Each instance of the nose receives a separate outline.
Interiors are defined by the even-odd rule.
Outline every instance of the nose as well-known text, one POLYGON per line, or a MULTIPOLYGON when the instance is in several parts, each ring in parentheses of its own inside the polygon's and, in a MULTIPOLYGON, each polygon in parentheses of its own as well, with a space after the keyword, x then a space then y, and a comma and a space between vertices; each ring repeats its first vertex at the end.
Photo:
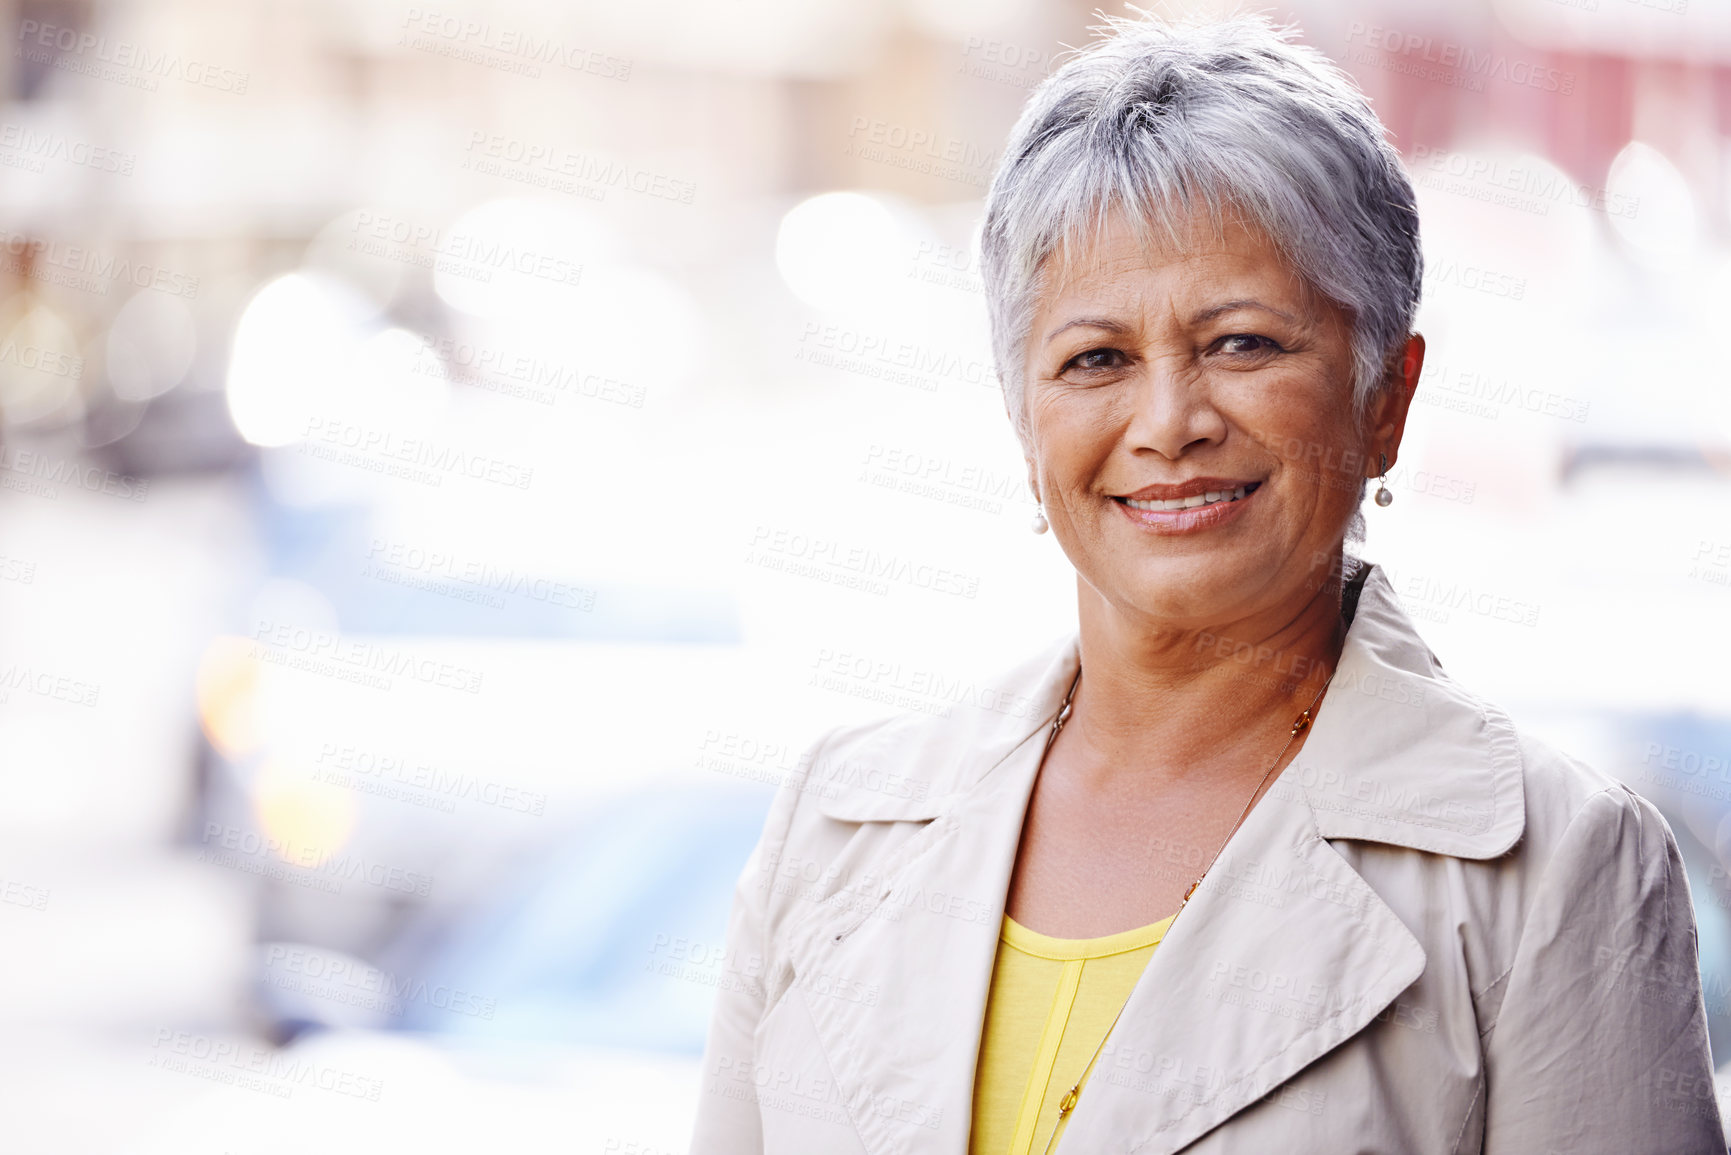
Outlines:
POLYGON ((1219 443, 1226 434, 1226 421, 1212 402, 1205 377, 1184 364, 1163 359, 1150 361, 1129 395, 1130 411, 1124 435, 1126 444, 1133 453, 1152 452, 1172 461, 1194 450, 1219 443))

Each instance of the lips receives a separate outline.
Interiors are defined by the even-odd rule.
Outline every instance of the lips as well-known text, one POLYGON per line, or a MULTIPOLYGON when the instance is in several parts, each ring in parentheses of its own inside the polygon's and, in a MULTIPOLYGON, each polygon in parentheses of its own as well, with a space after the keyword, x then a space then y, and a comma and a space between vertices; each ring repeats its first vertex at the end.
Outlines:
POLYGON ((1220 504, 1227 504, 1244 499, 1260 487, 1262 482, 1220 478, 1200 478, 1179 484, 1150 486, 1129 495, 1116 496, 1112 499, 1131 508, 1144 511, 1173 512, 1220 504))

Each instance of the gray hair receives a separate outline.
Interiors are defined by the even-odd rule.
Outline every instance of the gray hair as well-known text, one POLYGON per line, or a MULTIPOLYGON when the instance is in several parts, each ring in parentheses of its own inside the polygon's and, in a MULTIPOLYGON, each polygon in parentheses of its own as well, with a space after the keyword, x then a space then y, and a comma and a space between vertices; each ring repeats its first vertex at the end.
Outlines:
POLYGON ((1155 19, 1108 18, 1098 37, 1038 86, 1014 127, 987 197, 980 252, 996 362, 1009 413, 1024 447, 1028 446, 1024 354, 1046 259, 1054 253, 1081 246, 1114 207, 1145 237, 1157 226, 1175 241, 1181 221, 1200 204, 1217 224, 1228 206, 1264 232, 1299 276, 1350 314, 1353 361, 1353 415, 1362 422, 1410 331, 1421 293, 1422 268, 1414 190, 1376 115, 1351 79, 1314 49, 1290 42, 1296 31, 1251 14, 1208 23, 1178 24, 1155 19))

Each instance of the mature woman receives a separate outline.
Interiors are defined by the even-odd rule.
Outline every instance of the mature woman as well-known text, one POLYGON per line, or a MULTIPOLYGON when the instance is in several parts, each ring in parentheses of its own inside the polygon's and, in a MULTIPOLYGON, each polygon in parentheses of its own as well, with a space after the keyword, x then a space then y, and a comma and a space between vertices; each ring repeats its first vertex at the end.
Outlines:
POLYGON ((1614 780, 1516 732, 1505 715, 1447 678, 1376 568, 1343 553, 1368 481, 1395 464, 1425 345, 1411 329, 1422 272, 1413 191, 1365 100, 1341 73, 1258 18, 1192 27, 1122 22, 1042 84, 1016 127, 989 195, 982 253, 999 370, 1042 515, 1078 573, 1079 632, 1004 679, 1002 700, 1032 709, 892 720, 829 732, 809 754, 809 771, 781 791, 737 894, 728 947, 736 981, 718 995, 694 1153, 1319 1153, 1722 1153, 1688 887, 1673 835, 1655 808, 1614 780))

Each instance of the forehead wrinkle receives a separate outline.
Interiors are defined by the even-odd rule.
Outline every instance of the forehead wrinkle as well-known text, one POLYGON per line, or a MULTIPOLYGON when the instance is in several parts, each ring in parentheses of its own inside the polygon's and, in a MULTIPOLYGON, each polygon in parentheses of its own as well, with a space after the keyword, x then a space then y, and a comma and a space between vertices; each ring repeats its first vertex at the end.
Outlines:
POLYGON ((1053 320, 1054 309, 1065 296, 1106 296, 1093 286, 1111 290, 1111 301, 1103 307, 1086 300, 1076 303, 1075 313, 1081 317, 1114 318, 1115 313, 1145 326, 1153 311, 1163 312, 1177 324, 1195 324, 1207 319, 1198 315, 1234 301, 1255 300, 1309 333, 1327 324, 1328 302, 1283 260, 1282 254, 1257 231, 1241 226, 1231 233, 1209 227, 1205 217, 1198 225, 1208 234, 1203 243, 1179 251, 1153 250, 1123 234, 1136 232, 1121 220, 1081 252, 1054 253, 1039 296, 1041 318, 1053 320))
POLYGON ((1114 333, 1148 329, 1157 319, 1172 328, 1193 328, 1237 311, 1261 312, 1307 329, 1314 326, 1306 300, 1294 302, 1268 293, 1266 284, 1245 285, 1240 278, 1207 276, 1159 280, 1155 284, 1139 270, 1124 280, 1096 272, 1074 278, 1044 300, 1040 312, 1043 323, 1035 331, 1052 326, 1042 339, 1047 343, 1066 329, 1088 324, 1114 333))

